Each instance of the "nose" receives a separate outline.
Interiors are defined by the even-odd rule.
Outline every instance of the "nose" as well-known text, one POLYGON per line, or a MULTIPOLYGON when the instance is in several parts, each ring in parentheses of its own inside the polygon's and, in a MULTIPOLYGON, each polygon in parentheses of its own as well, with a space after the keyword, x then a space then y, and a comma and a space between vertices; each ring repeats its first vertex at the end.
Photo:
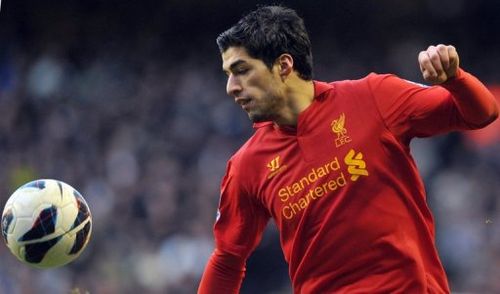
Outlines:
POLYGON ((242 91, 242 87, 240 81, 231 74, 228 78, 227 80, 226 91, 229 96, 236 97, 242 91))

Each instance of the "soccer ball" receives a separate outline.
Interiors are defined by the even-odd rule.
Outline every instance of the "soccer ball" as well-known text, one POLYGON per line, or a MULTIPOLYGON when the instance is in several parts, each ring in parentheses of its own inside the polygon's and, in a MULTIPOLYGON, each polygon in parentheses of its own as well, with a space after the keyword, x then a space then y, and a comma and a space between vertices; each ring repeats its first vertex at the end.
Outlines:
POLYGON ((11 195, 6 204, 2 216, 1 227, 4 240, 10 250, 19 260, 36 268, 51 268, 64 265, 76 259, 87 245, 91 233, 92 223, 90 211, 87 204, 81 194, 71 186, 61 181, 50 179, 40 179, 28 183, 20 187, 11 195))

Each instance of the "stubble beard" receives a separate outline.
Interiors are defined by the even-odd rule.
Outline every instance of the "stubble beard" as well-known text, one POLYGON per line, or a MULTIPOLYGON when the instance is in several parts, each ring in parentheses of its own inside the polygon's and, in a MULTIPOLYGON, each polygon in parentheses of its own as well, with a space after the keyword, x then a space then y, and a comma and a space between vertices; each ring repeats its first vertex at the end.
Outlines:
POLYGON ((273 119, 274 118, 270 115, 263 113, 248 113, 248 116, 250 120, 254 123, 256 123, 268 121, 272 121, 273 119))
POLYGON ((251 121, 255 123, 270 121, 275 121, 279 116, 279 110, 283 108, 284 103, 282 99, 275 95, 269 94, 264 99, 262 104, 253 111, 248 112, 248 116, 251 121))

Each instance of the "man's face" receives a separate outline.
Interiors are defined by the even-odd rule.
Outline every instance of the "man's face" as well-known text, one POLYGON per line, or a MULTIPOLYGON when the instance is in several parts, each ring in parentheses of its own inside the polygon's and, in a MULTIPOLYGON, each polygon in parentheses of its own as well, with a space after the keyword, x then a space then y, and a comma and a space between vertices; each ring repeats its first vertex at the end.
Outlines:
POLYGON ((241 47, 229 47, 222 55, 223 63, 222 67, 228 78, 226 89, 227 93, 234 98, 236 103, 240 105, 247 113, 249 117, 253 122, 257 122, 274 120, 280 115, 279 113, 283 108, 284 103, 281 92, 282 83, 275 64, 271 71, 262 60, 253 58, 249 56, 245 48, 241 47))

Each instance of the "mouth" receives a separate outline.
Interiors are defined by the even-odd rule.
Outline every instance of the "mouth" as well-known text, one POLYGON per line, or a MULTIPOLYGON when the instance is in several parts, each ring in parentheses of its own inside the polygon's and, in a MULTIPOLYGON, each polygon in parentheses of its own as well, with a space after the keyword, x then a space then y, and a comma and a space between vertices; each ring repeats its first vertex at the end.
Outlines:
POLYGON ((252 100, 251 98, 241 97, 236 97, 235 100, 235 102, 241 106, 244 110, 246 110, 250 107, 252 100))

